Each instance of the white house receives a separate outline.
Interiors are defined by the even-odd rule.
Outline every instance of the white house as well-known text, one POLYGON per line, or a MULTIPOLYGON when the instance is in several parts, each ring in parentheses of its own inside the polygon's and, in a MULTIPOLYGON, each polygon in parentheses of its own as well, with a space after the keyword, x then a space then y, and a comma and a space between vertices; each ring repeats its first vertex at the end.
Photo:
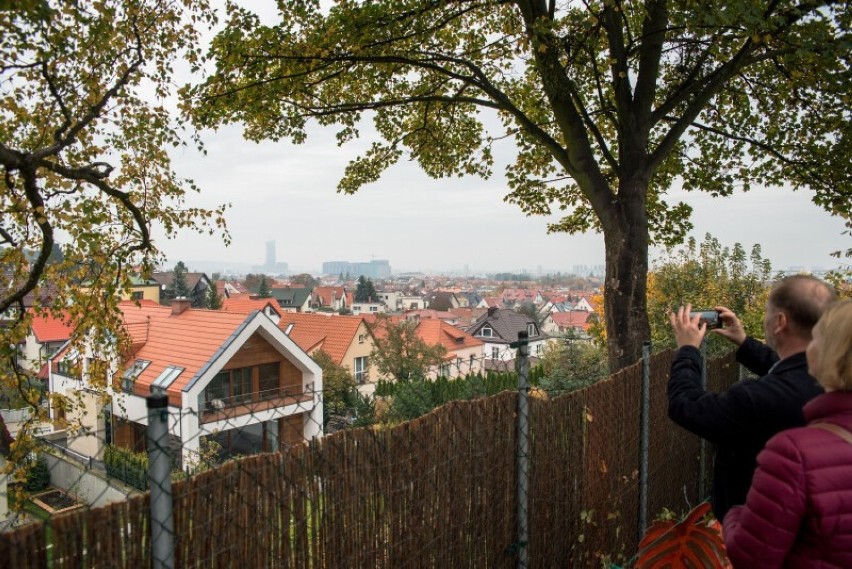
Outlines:
POLYGON ((126 329, 132 342, 129 354, 120 359, 80 352, 70 347, 63 348, 52 361, 49 379, 51 391, 68 395, 79 402, 77 416, 87 428, 77 436, 69 436, 69 446, 90 456, 98 456, 105 441, 134 450, 144 450, 147 420, 146 397, 155 392, 168 395, 171 443, 181 449, 184 464, 199 451, 202 438, 212 438, 221 444, 226 452, 241 454, 277 449, 322 435, 322 375, 320 367, 264 313, 255 310, 249 314, 189 308, 189 300, 175 300, 169 308, 144 300, 139 307, 132 303, 121 303, 126 329), (91 389, 93 361, 108 359, 111 405, 104 407, 91 389), (106 441, 106 422, 111 422, 111 441, 106 441))

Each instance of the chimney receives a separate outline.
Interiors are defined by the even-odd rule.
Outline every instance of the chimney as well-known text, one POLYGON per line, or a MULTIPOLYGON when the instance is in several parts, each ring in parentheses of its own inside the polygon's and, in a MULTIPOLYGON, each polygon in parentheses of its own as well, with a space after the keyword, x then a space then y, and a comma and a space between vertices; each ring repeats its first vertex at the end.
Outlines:
POLYGON ((191 300, 185 297, 178 297, 171 300, 171 315, 176 316, 181 314, 187 309, 191 307, 191 300))
POLYGON ((496 312, 498 308, 491 306, 493 307, 489 307, 487 312, 488 316, 489 317, 493 317, 496 312))

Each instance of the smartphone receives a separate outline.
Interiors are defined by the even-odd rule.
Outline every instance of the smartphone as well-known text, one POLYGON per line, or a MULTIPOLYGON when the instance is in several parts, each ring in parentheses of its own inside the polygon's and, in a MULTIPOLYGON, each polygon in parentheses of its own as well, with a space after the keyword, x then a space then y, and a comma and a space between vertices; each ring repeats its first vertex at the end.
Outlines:
POLYGON ((690 311, 690 319, 699 316, 700 318, 699 323, 705 323, 708 330, 721 328, 723 327, 719 312, 715 310, 702 310, 698 311, 690 311))

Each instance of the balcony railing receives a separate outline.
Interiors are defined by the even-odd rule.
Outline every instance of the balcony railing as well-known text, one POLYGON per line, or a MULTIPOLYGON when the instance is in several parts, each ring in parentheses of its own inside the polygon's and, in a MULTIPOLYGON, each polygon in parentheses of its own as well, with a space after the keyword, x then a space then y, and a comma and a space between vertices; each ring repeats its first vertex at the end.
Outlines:
POLYGON ((209 392, 205 394, 206 400, 201 402, 200 409, 202 422, 211 422, 246 414, 254 413, 274 408, 292 405, 301 405, 314 402, 314 384, 310 383, 305 386, 285 386, 267 390, 224 397, 217 397, 209 392))

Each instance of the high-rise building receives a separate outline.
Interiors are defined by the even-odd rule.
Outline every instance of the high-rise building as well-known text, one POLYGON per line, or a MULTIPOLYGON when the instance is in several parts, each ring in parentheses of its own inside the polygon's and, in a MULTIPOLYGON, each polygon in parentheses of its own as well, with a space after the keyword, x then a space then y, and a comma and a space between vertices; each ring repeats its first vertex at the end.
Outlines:
POLYGON ((276 244, 274 240, 266 242, 266 259, 265 266, 270 268, 275 266, 276 262, 276 244))
POLYGON ((322 265, 322 272, 326 275, 348 275, 352 278, 356 278, 363 275, 365 278, 376 279, 380 279, 389 278, 391 274, 391 268, 388 260, 374 260, 367 262, 358 262, 336 261, 324 262, 322 265))

